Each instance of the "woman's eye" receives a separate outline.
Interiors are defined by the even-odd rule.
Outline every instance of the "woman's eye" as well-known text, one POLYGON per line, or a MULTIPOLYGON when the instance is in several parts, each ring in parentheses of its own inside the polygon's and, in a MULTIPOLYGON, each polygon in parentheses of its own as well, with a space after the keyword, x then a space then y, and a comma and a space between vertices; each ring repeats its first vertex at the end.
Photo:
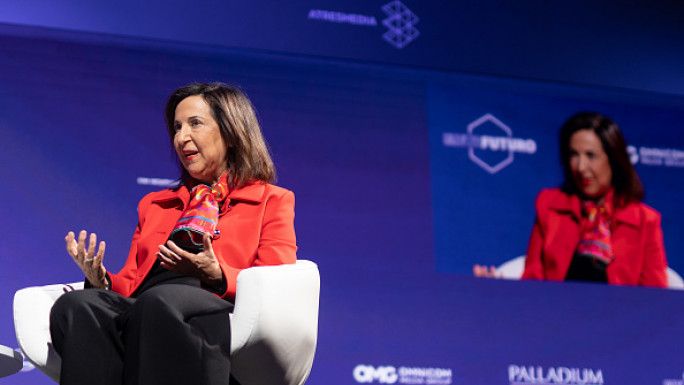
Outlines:
POLYGON ((175 124, 174 127, 174 131, 177 132, 181 130, 181 125, 177 124, 175 124))
POLYGON ((197 126, 201 125, 201 122, 197 120, 194 120, 190 122, 190 125, 194 127, 197 126))

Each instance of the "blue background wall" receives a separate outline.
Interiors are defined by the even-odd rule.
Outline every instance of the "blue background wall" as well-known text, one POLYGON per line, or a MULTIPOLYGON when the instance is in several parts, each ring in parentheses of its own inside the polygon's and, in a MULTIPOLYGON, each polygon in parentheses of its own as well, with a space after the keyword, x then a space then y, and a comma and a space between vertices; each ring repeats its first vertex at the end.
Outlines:
MULTIPOLYGON (((600 369, 606 384, 655 383, 681 376, 684 365, 673 343, 682 339, 682 292, 577 284, 478 280, 468 276, 473 263, 499 264, 524 252, 534 216, 533 203, 538 190, 561 182, 555 134, 566 116, 587 109, 603 111, 617 121, 639 157, 636 166, 647 188, 647 203, 662 212, 666 249, 671 267, 684 272, 684 204, 679 200, 684 182, 684 157, 677 152, 660 165, 645 153, 649 148, 683 151, 684 88, 683 31, 677 24, 684 8, 676 2, 527 2, 520 4, 498 1, 476 5, 404 1, 417 18, 418 37, 399 50, 384 40, 385 1, 218 2, 168 3, 121 1, 108 6, 85 1, 53 2, 34 0, 0 6, 0 132, 3 142, 0 196, 4 220, 0 226, 0 288, 0 344, 16 347, 10 310, 13 292, 21 287, 82 280, 81 274, 64 251, 63 238, 68 230, 89 229, 107 241, 106 267, 115 271, 122 266, 136 222, 135 204, 147 192, 160 189, 140 178, 175 178, 178 173, 163 125, 163 106, 171 90, 193 81, 223 81, 241 86, 254 102, 279 172, 279 184, 295 192, 299 257, 318 262, 323 277, 319 348, 309 384, 352 384, 364 380, 358 365, 449 369, 449 383, 504 384, 527 380, 510 376, 512 366, 600 369), (534 141, 536 151, 527 153, 444 145, 444 134, 466 134, 468 125, 488 113, 511 130, 509 134, 492 124, 476 127, 476 135, 507 136, 534 141), (511 157, 510 163, 493 174, 467 156, 470 150, 491 167, 511 157), (593 329, 604 331, 599 337, 586 336, 593 329), (321 13, 340 22, 320 20, 321 13), (358 25, 373 19, 377 25, 358 25)), ((50 383, 44 376, 30 370, 1 381, 18 384, 50 383)), ((409 383, 410 375, 393 381, 409 383)))

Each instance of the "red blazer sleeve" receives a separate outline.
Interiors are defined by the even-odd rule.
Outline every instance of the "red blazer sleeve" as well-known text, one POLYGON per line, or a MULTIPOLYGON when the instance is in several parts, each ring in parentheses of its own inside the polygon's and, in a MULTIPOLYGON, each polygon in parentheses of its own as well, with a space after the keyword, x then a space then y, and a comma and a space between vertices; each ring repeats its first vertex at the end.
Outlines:
POLYGON ((646 220, 644 226, 645 237, 644 256, 643 265, 639 279, 638 285, 658 287, 666 287, 668 283, 666 271, 667 267, 661 224, 661 217, 659 213, 654 210, 649 210, 646 215, 646 220))
POLYGON ((538 196, 535 204, 536 210, 536 216, 529 242, 525 262, 525 268, 521 279, 545 279, 544 268, 542 261, 542 252, 544 241, 544 237, 540 221, 540 217, 542 192, 538 196))
MULTIPOLYGON (((261 226, 255 258, 251 261, 251 266, 241 267, 236 267, 227 255, 218 255, 219 263, 227 282, 227 290, 217 296, 229 300, 233 300, 236 294, 237 276, 244 268, 254 266, 289 264, 295 263, 297 247, 294 226, 294 195, 290 190, 278 189, 272 194, 267 194, 264 204, 263 218, 261 222, 261 226)), ((246 254, 251 253, 245 249, 246 254)))
POLYGON ((263 225, 255 262, 255 265, 268 265, 291 264, 296 263, 296 252, 297 248, 294 227, 294 207, 295 199, 294 194, 290 191, 285 191, 282 195, 269 199, 266 203, 263 225))

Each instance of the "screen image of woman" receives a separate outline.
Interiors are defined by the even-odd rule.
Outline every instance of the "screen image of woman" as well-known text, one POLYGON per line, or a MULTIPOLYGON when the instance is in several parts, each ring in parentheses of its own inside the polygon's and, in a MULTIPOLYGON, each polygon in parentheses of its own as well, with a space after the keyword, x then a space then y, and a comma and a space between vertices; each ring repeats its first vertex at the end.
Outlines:
POLYGON ((561 160, 564 172, 564 182, 560 188, 543 189, 536 199, 536 217, 527 252, 523 279, 570 280, 603 282, 613 284, 667 287, 667 265, 663 241, 660 213, 643 203, 644 189, 629 157, 625 140, 617 124, 609 118, 594 112, 583 112, 570 117, 562 126, 559 139, 561 160))
POLYGON ((138 206, 138 223, 124 267, 116 274, 109 272, 104 266, 105 242, 98 243, 96 234, 68 232, 65 248, 86 276, 86 290, 68 292, 59 298, 52 309, 50 323, 53 345, 61 357, 61 384, 234 384, 230 377, 230 333, 229 314, 233 308, 238 273, 251 266, 295 263, 297 250, 294 227, 294 193, 274 185, 275 170, 251 103, 241 91, 228 85, 196 83, 178 89, 171 94, 165 109, 166 125, 171 143, 179 160, 181 175, 175 188, 154 192, 143 197, 138 206))

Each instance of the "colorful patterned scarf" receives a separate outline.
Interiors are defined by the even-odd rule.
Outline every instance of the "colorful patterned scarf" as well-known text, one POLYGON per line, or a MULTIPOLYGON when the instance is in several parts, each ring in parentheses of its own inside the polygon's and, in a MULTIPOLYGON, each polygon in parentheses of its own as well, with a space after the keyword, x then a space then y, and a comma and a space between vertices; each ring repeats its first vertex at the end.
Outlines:
POLYGON ((614 255, 612 250, 610 220, 613 212, 612 201, 612 190, 604 197, 602 205, 590 200, 586 201, 582 201, 582 211, 584 216, 582 232, 579 244, 577 250, 578 254, 592 257, 606 265, 613 261, 614 255))
POLYGON ((222 201, 228 196, 230 189, 227 180, 227 171, 220 178, 217 184, 213 187, 193 181, 191 185, 190 200, 186 208, 171 233, 170 239, 180 247, 185 250, 193 253, 197 253, 203 250, 204 246, 203 241, 203 237, 206 232, 214 238, 218 238, 219 233, 216 229, 219 215, 219 208, 222 201))

